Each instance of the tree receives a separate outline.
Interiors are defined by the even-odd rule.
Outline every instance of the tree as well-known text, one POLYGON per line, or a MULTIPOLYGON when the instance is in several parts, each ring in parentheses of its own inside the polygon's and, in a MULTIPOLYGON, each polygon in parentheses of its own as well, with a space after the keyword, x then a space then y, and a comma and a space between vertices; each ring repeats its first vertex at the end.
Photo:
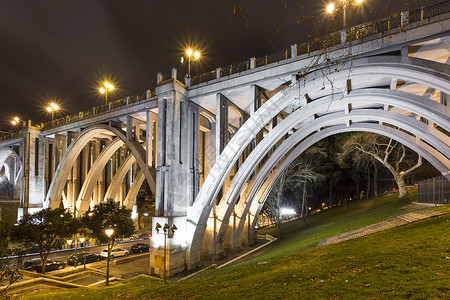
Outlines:
POLYGON ((37 212, 33 214, 26 214, 13 229, 12 236, 13 240, 21 244, 26 248, 31 247, 36 247, 42 262, 42 273, 45 273, 45 267, 50 251, 56 249, 61 248, 71 236, 77 232, 78 223, 76 219, 73 218, 71 213, 62 208, 52 209, 48 208, 37 212))
POLYGON ((0 259, 0 278, 0 286, 6 286, 0 292, 0 299, 10 299, 7 294, 7 288, 22 277, 22 275, 19 271, 19 267, 21 266, 21 256, 14 260, 10 257, 12 253, 9 247, 11 227, 10 225, 4 222, 0 222, 0 259))
POLYGON ((277 234, 280 239, 280 227, 281 223, 280 212, 283 199, 283 193, 288 190, 293 191, 296 196, 297 202, 299 198, 297 194, 301 193, 302 199, 300 203, 302 215, 302 219, 306 228, 308 225, 305 218, 306 214, 306 197, 307 183, 315 182, 322 176, 313 170, 311 163, 305 162, 302 158, 297 159, 282 173, 272 189, 265 203, 265 210, 277 226, 277 234))
POLYGON ((351 154, 353 154, 352 159, 354 164, 359 165, 370 160, 370 164, 372 158, 388 169, 393 176, 399 190, 399 197, 405 197, 408 193, 406 186, 405 177, 422 165, 422 156, 415 153, 393 139, 375 133, 359 132, 348 135, 344 141, 341 148, 342 150, 339 156, 343 160, 351 154))
POLYGON ((120 203, 115 202, 111 198, 106 201, 94 206, 93 210, 88 212, 82 217, 81 222, 83 226, 92 230, 92 236, 100 243, 108 243, 108 238, 103 230, 110 228, 114 228, 114 233, 111 237, 113 244, 124 238, 130 237, 135 231, 134 223, 131 218, 131 210, 121 207, 120 203))

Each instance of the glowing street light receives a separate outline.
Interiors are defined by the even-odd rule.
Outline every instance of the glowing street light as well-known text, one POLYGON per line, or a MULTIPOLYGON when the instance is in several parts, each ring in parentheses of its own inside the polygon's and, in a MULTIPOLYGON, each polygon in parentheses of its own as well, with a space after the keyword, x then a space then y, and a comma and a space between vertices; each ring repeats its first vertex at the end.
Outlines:
POLYGON ((104 230, 106 235, 107 235, 108 239, 108 250, 107 261, 106 278, 106 286, 110 285, 109 284, 109 265, 111 249, 110 247, 111 237, 113 235, 114 231, 114 229, 110 228, 108 228, 104 230))
MULTIPOLYGON (((200 52, 196 50, 193 50, 189 48, 186 51, 186 55, 188 59, 188 77, 191 77, 190 66, 191 62, 191 58, 193 60, 198 60, 200 57, 200 52)), ((181 63, 184 63, 185 56, 181 58, 181 63)))
POLYGON ((17 117, 13 117, 11 120, 11 124, 14 126, 19 125, 20 121, 21 120, 17 117))
POLYGON ((51 119, 53 122, 54 114, 55 112, 60 109, 59 105, 55 104, 57 103, 51 102, 46 108, 47 112, 51 114, 51 119))
POLYGON ((332 13, 335 9, 334 3, 331 3, 327 5, 326 10, 328 13, 332 13))
POLYGON ((100 93, 105 95, 105 101, 106 105, 108 103, 107 98, 108 93, 114 90, 114 86, 111 84, 107 82, 104 82, 104 87, 100 87, 99 89, 100 93))
MULTIPOLYGON (((343 28, 346 28, 347 24, 347 14, 346 16, 347 10, 347 6, 352 4, 351 0, 342 0, 343 6, 343 28)), ((327 13, 331 14, 332 13, 335 11, 335 7, 334 3, 329 3, 326 8, 327 13)), ((362 3, 364 1, 362 0, 354 0, 354 3, 357 5, 362 3)))

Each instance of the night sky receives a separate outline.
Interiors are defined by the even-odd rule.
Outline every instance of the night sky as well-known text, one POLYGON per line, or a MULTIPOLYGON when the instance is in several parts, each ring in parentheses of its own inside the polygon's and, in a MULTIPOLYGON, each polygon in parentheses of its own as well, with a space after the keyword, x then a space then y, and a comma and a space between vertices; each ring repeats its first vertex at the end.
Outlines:
MULTIPOLYGON (((107 98, 113 100, 142 93, 148 89, 155 90, 157 72, 169 73, 172 67, 180 67, 179 59, 188 45, 199 48, 202 54, 201 62, 192 65, 192 76, 253 57, 259 57, 287 48, 292 44, 308 40, 304 24, 312 20, 303 21, 302 16, 321 16, 327 1, 293 0, 192 0, 188 1, 124 0, 0 0, 0 92, 1 116, 0 129, 11 129, 8 120, 13 116, 17 115, 24 119, 28 118, 38 123, 50 119, 43 109, 48 102, 54 100, 62 106, 63 110, 60 115, 72 114, 102 104, 104 100, 98 93, 98 86, 105 79, 111 80, 117 88, 116 93, 107 98), (301 21, 297 24, 289 20, 300 17, 301 21)), ((365 0, 360 22, 386 15, 390 10, 388 0, 365 0)), ((398 1, 392 1, 391 5, 398 5, 398 1)))

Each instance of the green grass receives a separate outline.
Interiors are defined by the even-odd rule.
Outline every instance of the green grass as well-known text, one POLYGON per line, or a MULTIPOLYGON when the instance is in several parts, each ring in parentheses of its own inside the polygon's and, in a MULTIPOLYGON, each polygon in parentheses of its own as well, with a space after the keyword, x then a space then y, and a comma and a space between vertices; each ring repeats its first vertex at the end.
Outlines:
POLYGON ((17 213, 19 205, 19 201, 15 202, 9 201, 11 202, 6 202, 0 201, 0 205, 2 217, 1 219, 10 224, 13 224, 17 222, 17 213))
MULTIPOLYGON (((114 283, 108 288, 102 287, 57 291, 37 292, 21 295, 20 299, 77 299, 82 297, 88 299, 237 299, 245 298, 250 299, 266 298, 271 299, 399 299, 405 298, 418 299, 450 299, 450 213, 339 244, 323 247, 311 247, 320 240, 341 232, 353 229, 409 212, 410 206, 404 206, 393 195, 375 200, 352 203, 347 206, 326 211, 307 217, 311 227, 305 230, 298 221, 283 224, 283 239, 279 241, 266 253, 257 258, 229 267, 213 271, 193 279, 163 285, 160 280, 141 278, 119 283, 114 283)), ((450 212, 450 205, 438 209, 450 212)), ((271 232, 272 228, 266 228, 265 232, 271 232)))

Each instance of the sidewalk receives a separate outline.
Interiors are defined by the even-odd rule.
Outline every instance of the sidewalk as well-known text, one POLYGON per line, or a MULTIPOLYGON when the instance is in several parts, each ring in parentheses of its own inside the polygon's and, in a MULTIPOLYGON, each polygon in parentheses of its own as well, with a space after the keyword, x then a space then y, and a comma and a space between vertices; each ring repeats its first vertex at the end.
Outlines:
POLYGON ((426 209, 417 211, 398 216, 398 217, 377 223, 354 230, 343 233, 326 239, 319 242, 318 246, 323 246, 335 244, 360 237, 364 236, 396 227, 404 225, 417 221, 432 217, 441 215, 447 213, 445 212, 426 209))

